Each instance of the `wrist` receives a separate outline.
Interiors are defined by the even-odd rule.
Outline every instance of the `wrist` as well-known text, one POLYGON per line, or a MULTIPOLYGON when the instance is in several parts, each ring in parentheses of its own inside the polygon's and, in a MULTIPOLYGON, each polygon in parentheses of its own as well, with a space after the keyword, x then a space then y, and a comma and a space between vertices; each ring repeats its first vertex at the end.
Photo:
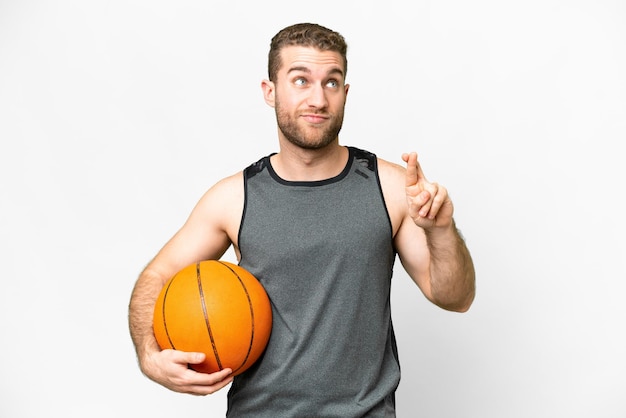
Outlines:
POLYGON ((452 219, 450 223, 446 225, 440 225, 425 229, 426 236, 429 247, 436 247, 440 248, 444 246, 448 246, 452 243, 456 243, 464 240, 456 227, 454 220, 452 219))
POLYGON ((444 224, 434 224, 428 228, 424 228, 425 233, 429 236, 444 236, 452 234, 456 234, 457 232, 456 226, 453 218, 451 218, 450 221, 444 224))

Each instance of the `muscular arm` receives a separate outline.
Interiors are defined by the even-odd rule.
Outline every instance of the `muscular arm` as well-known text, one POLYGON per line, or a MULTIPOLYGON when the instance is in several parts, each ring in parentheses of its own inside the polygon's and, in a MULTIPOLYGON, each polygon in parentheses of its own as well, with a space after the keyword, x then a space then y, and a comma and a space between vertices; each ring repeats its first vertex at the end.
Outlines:
POLYGON ((202 353, 186 353, 170 350, 161 351, 154 336, 152 326, 154 304, 159 293, 167 280, 184 267, 197 261, 220 258, 231 244, 235 244, 243 207, 243 181, 241 172, 216 184, 202 197, 183 226, 165 245, 143 271, 139 277, 132 292, 129 307, 129 328, 132 340, 135 346, 141 370, 146 376, 172 390, 202 395, 214 392, 229 383, 228 370, 209 375, 195 372, 188 369, 187 365, 200 363, 204 358, 202 353))
POLYGON ((467 312, 475 296, 475 273, 471 256, 453 220, 453 206, 445 188, 435 183, 428 183, 422 173, 415 154, 406 154, 407 169, 383 161, 380 165, 381 179, 386 201, 394 227, 394 243, 404 268, 429 300, 443 309, 461 312, 467 312))
POLYGON ((409 218, 396 235, 395 241, 401 262, 408 273, 418 285, 426 297, 432 302, 443 309, 460 312, 464 312, 468 310, 473 300, 475 292, 475 276, 473 264, 470 254, 453 221, 449 227, 439 230, 421 230, 417 227, 411 226, 413 220, 409 218))

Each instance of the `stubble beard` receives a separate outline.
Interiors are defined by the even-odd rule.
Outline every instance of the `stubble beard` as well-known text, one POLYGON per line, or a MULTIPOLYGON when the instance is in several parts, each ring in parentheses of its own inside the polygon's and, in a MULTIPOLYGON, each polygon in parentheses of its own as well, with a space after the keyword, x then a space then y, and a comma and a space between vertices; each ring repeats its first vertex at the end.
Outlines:
POLYGON ((291 143, 303 149, 312 150, 322 149, 330 144, 337 138, 342 126, 344 113, 343 108, 336 115, 331 115, 325 112, 316 112, 330 117, 330 122, 326 127, 306 126, 298 125, 299 112, 292 116, 288 111, 283 109, 278 99, 275 103, 275 109, 278 127, 286 139, 291 143))

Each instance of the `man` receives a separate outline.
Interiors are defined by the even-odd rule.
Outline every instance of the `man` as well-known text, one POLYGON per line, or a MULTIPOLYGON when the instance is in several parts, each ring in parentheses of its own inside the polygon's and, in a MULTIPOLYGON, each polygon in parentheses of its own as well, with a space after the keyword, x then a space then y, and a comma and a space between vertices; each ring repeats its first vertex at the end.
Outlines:
POLYGON ((258 417, 326 417, 395 416, 394 394, 401 376, 390 312, 390 282, 396 253, 409 275, 429 300, 447 310, 466 312, 474 298, 475 280, 472 259, 453 221, 453 205, 444 186, 426 181, 415 152, 402 155, 407 169, 359 149, 338 144, 349 85, 345 83, 347 66, 345 41, 340 34, 315 24, 298 24, 283 29, 272 39, 268 65, 269 79, 261 82, 265 102, 275 108, 278 128, 279 152, 263 158, 243 171, 219 181, 203 195, 185 223, 142 272, 131 297, 129 312, 130 328, 142 371, 150 378, 171 390, 199 395, 211 394, 233 382, 228 395, 228 415, 258 417), (211 374, 196 373, 187 366, 202 362, 204 354, 159 349, 151 329, 154 301, 165 282, 184 266, 206 259, 219 259, 232 244, 240 263, 263 283, 273 305, 273 329, 266 351, 254 366, 232 380, 230 368, 211 374))

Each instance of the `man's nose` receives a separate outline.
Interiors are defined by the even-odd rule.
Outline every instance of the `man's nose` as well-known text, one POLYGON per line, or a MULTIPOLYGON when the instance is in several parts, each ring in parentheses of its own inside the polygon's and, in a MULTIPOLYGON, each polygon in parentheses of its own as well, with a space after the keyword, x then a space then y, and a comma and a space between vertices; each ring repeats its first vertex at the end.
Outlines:
POLYGON ((326 108, 328 103, 326 97, 326 93, 324 89, 324 86, 320 85, 315 85, 310 89, 310 93, 308 98, 307 103, 310 107, 321 108, 326 108))

